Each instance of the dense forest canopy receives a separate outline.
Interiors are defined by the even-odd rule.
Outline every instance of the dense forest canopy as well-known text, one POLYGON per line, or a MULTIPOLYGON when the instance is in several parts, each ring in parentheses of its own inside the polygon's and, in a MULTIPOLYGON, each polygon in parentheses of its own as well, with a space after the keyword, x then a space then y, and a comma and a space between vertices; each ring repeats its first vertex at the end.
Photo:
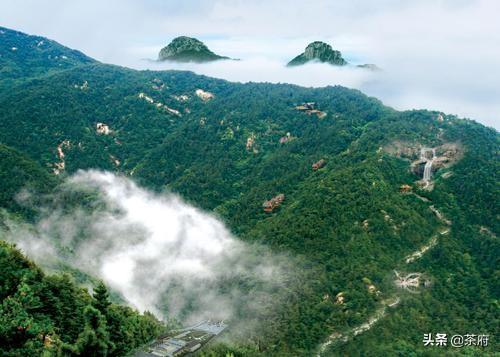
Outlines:
MULTIPOLYGON (((499 133, 476 122, 433 111, 396 111, 358 91, 337 86, 313 89, 284 84, 249 83, 240 84, 178 71, 139 71, 103 64, 46 39, 0 28, 0 124, 1 232, 7 233, 6 216, 27 223, 37 221, 37 206, 69 176, 81 169, 100 169, 119 173, 156 192, 173 191, 195 206, 216 214, 241 241, 263 244, 275 252, 293 255, 300 271, 287 288, 287 299, 262 319, 260 332, 212 343, 202 353, 206 355, 311 355, 319 350, 325 355, 439 355, 446 351, 471 355, 498 350, 499 251, 499 133), (483 334, 491 336, 488 347, 423 347, 422 336, 428 332, 454 334, 483 334), (394 285, 394 270, 403 273, 419 272, 430 283, 414 294, 394 285), (432 172, 431 188, 422 184, 421 148, 434 148, 438 158, 432 172), (19 196, 24 191, 36 192, 37 201, 27 206, 19 196), (383 316, 365 332, 353 332, 375 316, 383 316), (429 244, 428 252, 405 262, 406 258, 429 244), (263 203, 279 196, 275 202, 263 208, 263 203)), ((68 274, 47 275, 10 243, 0 243, 0 350, 6 355, 68 354, 73 355, 125 355, 164 332, 166 328, 150 313, 140 313, 110 300, 108 288, 97 282, 91 295, 68 274)))

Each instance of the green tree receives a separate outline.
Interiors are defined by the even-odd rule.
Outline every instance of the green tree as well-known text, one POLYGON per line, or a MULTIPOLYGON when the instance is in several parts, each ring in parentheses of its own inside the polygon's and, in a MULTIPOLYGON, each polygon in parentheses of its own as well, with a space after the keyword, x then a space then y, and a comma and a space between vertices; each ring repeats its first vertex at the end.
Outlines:
POLYGON ((79 336, 74 346, 70 349, 74 355, 87 356, 107 356, 112 348, 113 350, 113 345, 109 338, 109 334, 106 327, 106 321, 102 314, 96 309, 90 306, 85 309, 84 315, 85 314, 86 323, 83 331, 79 336))
POLYGON ((106 287, 102 281, 100 281, 95 289, 93 293, 93 299, 92 304, 103 316, 107 316, 108 314, 108 307, 109 307, 111 303, 109 299, 109 295, 108 291, 106 287))

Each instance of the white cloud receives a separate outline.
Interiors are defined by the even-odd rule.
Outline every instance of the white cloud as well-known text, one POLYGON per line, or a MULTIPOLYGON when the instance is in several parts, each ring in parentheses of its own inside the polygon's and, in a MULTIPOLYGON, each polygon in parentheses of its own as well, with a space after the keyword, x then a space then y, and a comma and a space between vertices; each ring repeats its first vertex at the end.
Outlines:
MULTIPOLYGON (((33 227, 10 222, 7 239, 16 242, 20 248, 39 263, 48 268, 57 266, 61 260, 76 269, 102 279, 131 305, 141 311, 148 310, 160 316, 175 317, 188 323, 206 318, 229 319, 238 313, 257 318, 258 313, 271 306, 263 301, 269 301, 268 290, 279 288, 284 270, 291 274, 288 260, 269 253, 263 247, 247 245, 233 237, 223 224, 211 215, 186 204, 179 198, 171 194, 155 194, 139 187, 128 179, 109 173, 93 171, 81 171, 68 180, 59 193, 66 195, 81 192, 97 192, 102 201, 91 209, 82 206, 60 209, 56 206, 43 209, 47 214, 33 227)), ((237 324, 244 324, 252 320, 240 315, 237 324)), ((60 202, 60 197, 56 193, 53 201, 60 202)))
POLYGON ((197 72, 240 81, 251 77, 255 81, 285 82, 318 86, 329 84, 342 84, 360 89, 399 109, 430 108, 470 117, 491 126, 500 127, 500 72, 496 68, 500 62, 500 23, 496 18, 500 10, 500 3, 494 0, 433 0, 411 1, 407 0, 301 1, 240 1, 218 0, 167 1, 153 0, 139 2, 130 0, 104 2, 96 0, 63 1, 7 0, 0 3, 0 22, 6 26, 51 37, 69 46, 80 49, 102 61, 141 68, 145 66, 136 60, 143 58, 156 58, 158 50, 176 35, 191 35, 202 39, 217 53, 248 60, 237 65, 232 63, 228 72, 209 66, 187 67, 197 72), (308 42, 318 39, 327 41, 344 53, 347 58, 356 63, 375 63, 385 70, 375 81, 371 74, 361 79, 358 72, 353 72, 353 79, 345 78, 347 70, 338 74, 336 70, 305 70, 302 76, 278 67, 302 51, 308 42))
POLYGON ((142 63, 134 63, 133 67, 155 69, 177 69, 188 70, 214 77, 240 82, 251 82, 293 83, 299 85, 312 87, 317 86, 325 86, 335 84, 340 84, 349 87, 359 87, 377 77, 378 73, 354 67, 338 67, 320 63, 312 63, 299 67, 285 67, 282 62, 262 57, 256 57, 254 58, 237 61, 222 61, 203 64, 188 63, 188 64, 166 62, 164 63, 152 63, 148 61, 142 61, 142 63))

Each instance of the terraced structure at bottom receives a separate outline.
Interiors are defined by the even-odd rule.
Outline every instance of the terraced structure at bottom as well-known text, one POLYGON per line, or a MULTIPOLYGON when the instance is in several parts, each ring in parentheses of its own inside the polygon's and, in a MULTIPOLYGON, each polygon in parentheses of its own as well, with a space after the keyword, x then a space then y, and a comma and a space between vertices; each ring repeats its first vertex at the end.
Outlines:
POLYGON ((174 336, 171 334, 157 338, 145 351, 136 352, 136 357, 157 356, 164 356, 168 357, 173 356, 183 356, 197 351, 222 332, 229 326, 222 321, 215 321, 207 320, 181 330, 174 331, 174 336))

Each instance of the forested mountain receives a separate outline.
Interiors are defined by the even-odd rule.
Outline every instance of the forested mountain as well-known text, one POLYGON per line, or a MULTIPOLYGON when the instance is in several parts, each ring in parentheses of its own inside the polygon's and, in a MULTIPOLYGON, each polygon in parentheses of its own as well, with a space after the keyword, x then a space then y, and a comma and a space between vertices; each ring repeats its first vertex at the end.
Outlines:
POLYGON ((79 65, 91 63, 95 61, 78 51, 70 49, 61 45, 56 42, 40 36, 29 36, 23 33, 0 27, 0 50, 1 56, 0 81, 5 85, 9 85, 11 81, 17 78, 22 78, 33 77, 56 71, 73 67, 79 65))
POLYGON ((23 190, 31 190, 42 193, 47 193, 56 186, 58 180, 39 164, 20 152, 4 145, 0 143, 0 179, 2 183, 2 190, 0 194, 0 203, 1 207, 5 208, 12 212, 22 213, 29 216, 30 214, 23 206, 18 204, 13 198, 23 190))
MULTIPOLYGON (((1 207, 28 223, 36 214, 14 199, 24 189, 47 193, 78 169, 96 168, 120 173, 155 191, 174 191, 194 205, 217 214, 241 241, 262 243, 274 251, 295 256, 300 272, 287 287, 288 298, 266 317, 258 335, 244 336, 234 343, 213 343, 202 352, 207 355, 310 355, 319 352, 325 355, 441 355, 444 351, 473 355, 498 350, 499 305, 498 133, 475 122, 432 111, 397 111, 357 91, 337 86, 315 89, 283 84, 239 84, 178 71, 139 71, 103 64, 44 39, 54 53, 45 53, 35 44, 42 39, 2 28, 0 47, 0 127, 1 207), (491 336, 488 347, 423 347, 423 333, 455 334, 485 334, 491 336), (417 272, 422 279, 413 293, 397 282, 395 270, 401 275, 417 272), (430 166, 432 181, 421 181, 430 166), (72 61, 60 63, 63 55, 72 61)), ((100 346, 95 355, 107 351, 118 356, 155 337, 161 328, 151 315, 144 316, 114 304, 104 311, 67 276, 46 276, 10 245, 1 243, 2 292, 0 347, 5 355, 20 355, 27 351, 54 352, 40 336, 58 334, 59 350, 82 355, 89 336, 100 346), (60 324, 75 317, 79 327, 65 328, 60 324), (135 341, 128 340, 135 328, 144 331, 135 341), (117 321, 121 328, 119 332, 105 327, 117 321), (135 319, 137 325, 121 323, 126 318, 135 319), (65 296, 55 302, 50 294, 65 296), (111 311, 121 316, 112 322, 111 311), (27 334, 26 325, 37 326, 27 334)))
POLYGON ((119 356, 149 341, 154 336, 163 332, 164 328, 152 314, 141 315, 129 308, 111 303, 105 286, 101 284, 96 287, 92 296, 86 290, 77 286, 68 275, 46 275, 30 261, 25 258, 15 248, 0 240, 0 266, 2 274, 0 317, 0 347, 3 355, 28 356, 42 355, 43 351, 49 355, 57 354, 80 356, 115 355, 119 356))

